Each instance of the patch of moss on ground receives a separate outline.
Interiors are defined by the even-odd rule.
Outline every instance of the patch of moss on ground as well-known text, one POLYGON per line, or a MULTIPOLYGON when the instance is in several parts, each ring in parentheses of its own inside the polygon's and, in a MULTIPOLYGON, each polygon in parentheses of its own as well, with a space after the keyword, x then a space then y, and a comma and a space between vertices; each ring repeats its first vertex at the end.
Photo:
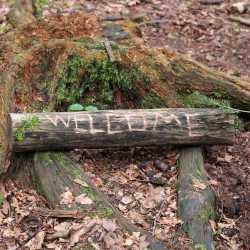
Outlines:
POLYGON ((153 92, 149 92, 151 93, 146 94, 141 101, 140 106, 140 108, 146 109, 163 108, 166 106, 166 105, 162 99, 157 95, 153 92))

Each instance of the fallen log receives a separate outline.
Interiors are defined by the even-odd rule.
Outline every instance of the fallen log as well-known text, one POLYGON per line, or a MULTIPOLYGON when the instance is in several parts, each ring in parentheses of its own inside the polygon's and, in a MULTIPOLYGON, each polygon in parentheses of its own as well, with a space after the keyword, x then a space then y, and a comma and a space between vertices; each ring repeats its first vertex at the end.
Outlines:
POLYGON ((11 114, 13 149, 16 152, 63 149, 84 148, 105 148, 109 147, 142 146, 168 144, 181 145, 224 144, 231 144, 234 139, 234 122, 233 115, 216 109, 157 109, 153 110, 119 110, 111 111, 83 112, 42 113, 28 114, 11 114))
POLYGON ((215 248, 213 242, 213 231, 209 222, 209 220, 215 220, 215 195, 209 186, 207 174, 204 168, 203 158, 201 149, 197 147, 182 149, 179 161, 179 174, 177 187, 178 191, 178 212, 180 217, 183 222, 183 228, 193 241, 195 249, 199 249, 214 250, 215 248))
POLYGON ((91 182, 88 176, 81 170, 79 166, 73 163, 65 154, 61 153, 45 152, 47 153, 35 153, 32 173, 33 179, 37 188, 40 192, 54 209, 78 210, 80 215, 83 216, 95 217, 111 219, 116 219, 117 223, 130 234, 134 232, 140 232, 142 237, 144 234, 149 244, 149 249, 154 250, 168 250, 160 241, 154 239, 151 234, 148 233, 132 224, 124 217, 120 213, 109 201, 105 194, 99 192, 95 186, 91 182), (89 201, 84 204, 77 203, 75 199, 67 204, 62 202, 62 195, 67 190, 72 193, 73 197, 77 197, 80 195, 85 195, 89 201))

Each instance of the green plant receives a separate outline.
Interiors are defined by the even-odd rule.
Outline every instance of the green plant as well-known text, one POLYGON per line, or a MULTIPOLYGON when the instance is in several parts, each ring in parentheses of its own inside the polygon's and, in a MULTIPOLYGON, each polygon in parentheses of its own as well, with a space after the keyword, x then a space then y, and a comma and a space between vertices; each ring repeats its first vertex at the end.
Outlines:
POLYGON ((17 129, 15 133, 15 137, 16 141, 23 141, 25 137, 25 132, 29 130, 30 131, 34 129, 40 124, 40 120, 39 117, 35 116, 32 116, 32 117, 22 121, 22 122, 21 126, 17 129))
POLYGON ((84 106, 80 104, 75 103, 77 104, 72 104, 68 107, 68 111, 72 112, 85 111, 98 111, 98 108, 97 107, 92 105, 84 106))
POLYGON ((42 9, 44 6, 49 4, 50 0, 34 0, 33 3, 35 9, 35 13, 37 16, 41 16, 42 14, 42 9))
POLYGON ((4 196, 1 192, 0 194, 0 209, 2 207, 4 200, 4 196))
POLYGON ((243 121, 241 120, 237 114, 238 113, 240 112, 249 113, 249 111, 242 110, 236 109, 231 107, 230 102, 227 100, 223 100, 215 99, 219 98, 223 95, 216 93, 212 92, 212 95, 216 97, 216 98, 210 97, 207 96, 202 94, 197 91, 196 91, 191 94, 183 97, 182 97, 185 107, 192 108, 219 108, 224 110, 224 112, 235 113, 235 118, 234 125, 235 129, 239 130, 243 129, 244 125, 243 121))
POLYGON ((93 104, 98 107, 102 108, 112 106, 114 99, 114 95, 117 90, 121 91, 128 101, 137 100, 139 95, 136 83, 141 82, 147 83, 149 81, 148 77, 137 68, 136 68, 116 62, 110 62, 109 58, 97 59, 95 58, 90 61, 85 61, 79 54, 71 54, 60 71, 59 75, 56 99, 58 105, 64 104, 75 103, 80 101, 89 104, 93 104))
POLYGON ((211 97, 204 95, 197 91, 194 92, 188 95, 182 96, 183 102, 185 107, 192 108, 221 108, 226 109, 230 108, 230 102, 227 100, 221 100, 211 97))

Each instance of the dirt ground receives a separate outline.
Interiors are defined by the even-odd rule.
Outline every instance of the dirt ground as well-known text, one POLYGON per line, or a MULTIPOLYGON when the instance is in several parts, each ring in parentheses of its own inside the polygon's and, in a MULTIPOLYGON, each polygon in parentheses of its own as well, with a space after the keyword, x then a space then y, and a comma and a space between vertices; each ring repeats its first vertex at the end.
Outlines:
MULTIPOLYGON (((153 47, 160 47, 165 46, 177 52, 188 54, 193 58, 211 67, 246 79, 250 79, 250 26, 245 25, 231 20, 230 16, 234 15, 250 19, 250 9, 241 15, 232 9, 232 4, 237 1, 224 0, 219 4, 203 4, 198 0, 189 1, 179 0, 150 0, 74 1, 70 1, 54 1, 48 6, 43 7, 42 18, 56 13, 66 15, 76 11, 85 11, 96 13, 101 19, 110 19, 129 18, 137 21, 143 38, 147 45, 153 47)), ((75 150, 70 153, 71 157, 77 160, 85 171, 89 173, 97 187, 109 195, 111 200, 123 214, 136 224, 153 233, 156 238, 163 240, 170 249, 190 249, 191 241, 181 231, 181 221, 177 218, 176 197, 176 190, 178 149, 167 148, 143 148, 116 150, 75 150)), ((218 217, 216 222, 210 221, 216 236, 216 249, 250 249, 250 126, 245 117, 246 124, 241 131, 236 131, 236 140, 232 146, 214 146, 204 148, 205 166, 208 172, 211 185, 217 196, 217 207, 218 217)), ((52 239, 47 236, 71 226, 77 228, 81 222, 76 220, 66 220, 39 216, 34 211, 38 208, 47 208, 46 201, 33 190, 20 187, 17 181, 7 181, 0 189, 4 195, 0 215, 0 249, 32 249, 36 245, 43 245, 42 249, 66 249, 72 238, 67 237, 56 237, 52 239)), ((112 238, 116 249, 140 249, 140 245, 137 241, 138 237, 125 235, 121 233, 112 238)), ((107 243, 111 240, 105 233, 103 239, 98 238, 97 229, 77 240, 82 241, 87 239, 92 245, 94 249, 113 248, 107 243)), ((8 4, 4 1, 0 2, 1 23, 0 33, 4 33, 11 28, 5 17, 8 10, 8 4)), ((100 222, 103 231, 107 223, 100 222)))

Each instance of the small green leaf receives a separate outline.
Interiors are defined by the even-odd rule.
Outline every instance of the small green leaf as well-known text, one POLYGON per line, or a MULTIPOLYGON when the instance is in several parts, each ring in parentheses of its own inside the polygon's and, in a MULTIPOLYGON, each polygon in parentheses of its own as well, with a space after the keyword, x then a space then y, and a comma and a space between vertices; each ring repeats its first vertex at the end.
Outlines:
POLYGON ((74 112, 86 110, 85 109, 81 104, 73 104, 68 107, 68 111, 74 112))
POLYGON ((90 112, 94 111, 98 111, 98 108, 96 106, 90 105, 89 106, 85 106, 84 109, 86 111, 90 111, 90 112))

